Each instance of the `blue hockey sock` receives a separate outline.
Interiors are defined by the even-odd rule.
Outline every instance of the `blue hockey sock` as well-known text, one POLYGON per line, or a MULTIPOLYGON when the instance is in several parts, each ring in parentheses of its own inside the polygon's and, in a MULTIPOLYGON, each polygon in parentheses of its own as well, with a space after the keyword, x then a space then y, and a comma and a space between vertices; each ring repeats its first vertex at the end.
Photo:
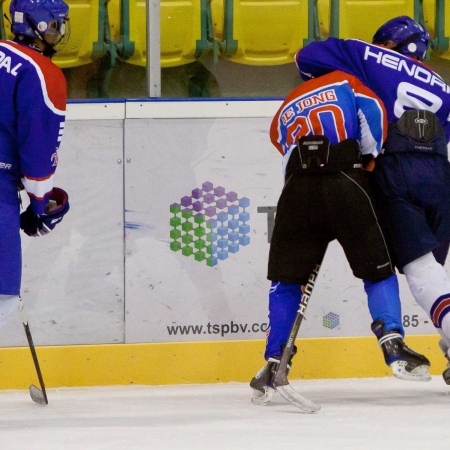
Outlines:
POLYGON ((368 299, 368 307, 373 321, 380 320, 384 322, 384 331, 389 331, 396 330, 404 337, 404 331, 402 323, 402 319, 401 306, 399 294, 399 288, 397 276, 394 274, 387 278, 377 282, 364 280, 364 286, 368 299))
POLYGON ((301 288, 301 284, 296 284, 277 282, 272 282, 269 294, 269 326, 267 332, 267 336, 265 358, 267 360, 271 357, 281 355, 281 346, 287 342, 290 332, 298 310, 302 294, 301 288))

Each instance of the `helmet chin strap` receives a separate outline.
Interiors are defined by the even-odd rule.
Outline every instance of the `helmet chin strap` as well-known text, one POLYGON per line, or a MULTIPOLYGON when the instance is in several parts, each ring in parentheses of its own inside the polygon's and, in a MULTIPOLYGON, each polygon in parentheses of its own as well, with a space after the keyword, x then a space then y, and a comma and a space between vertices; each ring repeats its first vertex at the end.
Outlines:
MULTIPOLYGON (((51 59, 57 52, 54 47, 54 46, 47 43, 45 43, 45 48, 44 49, 42 53, 45 56, 51 59)), ((45 42, 45 40, 43 41, 45 42)))

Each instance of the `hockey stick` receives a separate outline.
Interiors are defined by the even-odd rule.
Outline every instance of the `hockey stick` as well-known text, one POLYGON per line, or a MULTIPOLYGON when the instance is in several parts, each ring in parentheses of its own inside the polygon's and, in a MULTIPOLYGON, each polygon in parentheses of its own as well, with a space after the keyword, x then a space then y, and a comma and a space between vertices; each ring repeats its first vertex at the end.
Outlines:
POLYGON ((295 341, 301 324, 318 275, 322 262, 322 260, 315 268, 311 274, 305 287, 295 319, 287 342, 282 354, 279 366, 272 381, 275 389, 289 402, 300 409, 311 413, 319 411, 321 406, 304 397, 295 391, 289 383, 287 379, 287 371, 288 361, 290 360, 295 341))
POLYGON ((22 298, 19 298, 19 309, 21 316, 27 339, 28 343, 32 356, 41 389, 32 384, 29 389, 30 395, 33 401, 39 404, 43 405, 47 405, 48 401, 44 383, 37 356, 34 344, 32 338, 29 326, 28 321, 25 314, 23 301, 22 298))

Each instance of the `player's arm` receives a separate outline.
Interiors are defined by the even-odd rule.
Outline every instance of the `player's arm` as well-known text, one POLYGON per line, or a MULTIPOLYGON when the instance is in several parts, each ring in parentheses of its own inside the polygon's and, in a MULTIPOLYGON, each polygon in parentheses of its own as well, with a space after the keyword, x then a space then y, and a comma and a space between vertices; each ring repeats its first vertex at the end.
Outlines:
POLYGON ((360 140, 361 150, 363 157, 363 165, 366 170, 372 171, 375 166, 375 159, 381 151, 384 142, 387 136, 388 124, 386 111, 382 101, 372 90, 368 88, 355 77, 351 77, 350 81, 354 92, 356 105, 358 114, 358 119, 361 136, 360 140))
POLYGON ((53 188, 53 178, 57 167, 58 159, 57 154, 64 126, 65 114, 65 91, 66 87, 63 75, 56 66, 53 77, 40 68, 37 64, 30 63, 18 75, 19 79, 16 92, 18 150, 23 184, 29 196, 33 211, 37 214, 43 214, 53 188))
POLYGON ((271 123, 269 135, 272 143, 281 154, 284 155, 285 133, 284 135, 282 125, 280 122, 280 115, 285 105, 285 101, 275 115, 271 123))
POLYGON ((49 74, 32 64, 19 74, 16 103, 18 114, 17 126, 18 130, 18 147, 23 185, 30 199, 30 206, 21 216, 21 227, 29 236, 38 236, 46 234, 54 228, 62 219, 69 209, 68 196, 66 192, 53 186, 53 180, 58 161, 58 150, 64 126, 65 112, 65 80, 57 67, 53 78, 49 74), (54 83, 45 83, 51 80, 54 83))
POLYGON ((295 61, 300 73, 301 78, 306 80, 326 74, 335 70, 339 70, 350 74, 359 78, 364 82, 366 77, 363 63, 363 59, 358 56, 367 44, 361 41, 350 39, 346 40, 334 38, 329 38, 324 41, 316 41, 311 43, 298 51, 295 56, 295 61))
POLYGON ((383 103, 379 97, 370 89, 363 85, 359 80, 355 79, 354 84, 354 90, 358 115, 359 124, 361 132, 361 150, 362 154, 371 154, 375 157, 380 153, 384 142, 387 136, 388 123, 387 120, 387 114, 383 103))

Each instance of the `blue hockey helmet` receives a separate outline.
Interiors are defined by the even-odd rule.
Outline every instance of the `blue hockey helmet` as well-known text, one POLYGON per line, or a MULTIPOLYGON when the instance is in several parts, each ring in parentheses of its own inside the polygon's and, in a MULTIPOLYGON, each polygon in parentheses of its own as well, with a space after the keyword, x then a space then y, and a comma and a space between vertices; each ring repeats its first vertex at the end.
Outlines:
POLYGON ((411 56, 416 58, 422 62, 425 57, 430 40, 429 32, 421 25, 407 16, 399 16, 388 21, 377 30, 373 38, 372 43, 377 44, 386 44, 390 40, 397 44, 392 49, 404 55, 411 56))
POLYGON ((39 38, 51 45, 55 45, 60 42, 63 37, 67 35, 66 24, 68 17, 69 6, 62 0, 12 0, 10 6, 10 12, 12 24, 12 30, 13 34, 27 36, 33 38, 39 38))

